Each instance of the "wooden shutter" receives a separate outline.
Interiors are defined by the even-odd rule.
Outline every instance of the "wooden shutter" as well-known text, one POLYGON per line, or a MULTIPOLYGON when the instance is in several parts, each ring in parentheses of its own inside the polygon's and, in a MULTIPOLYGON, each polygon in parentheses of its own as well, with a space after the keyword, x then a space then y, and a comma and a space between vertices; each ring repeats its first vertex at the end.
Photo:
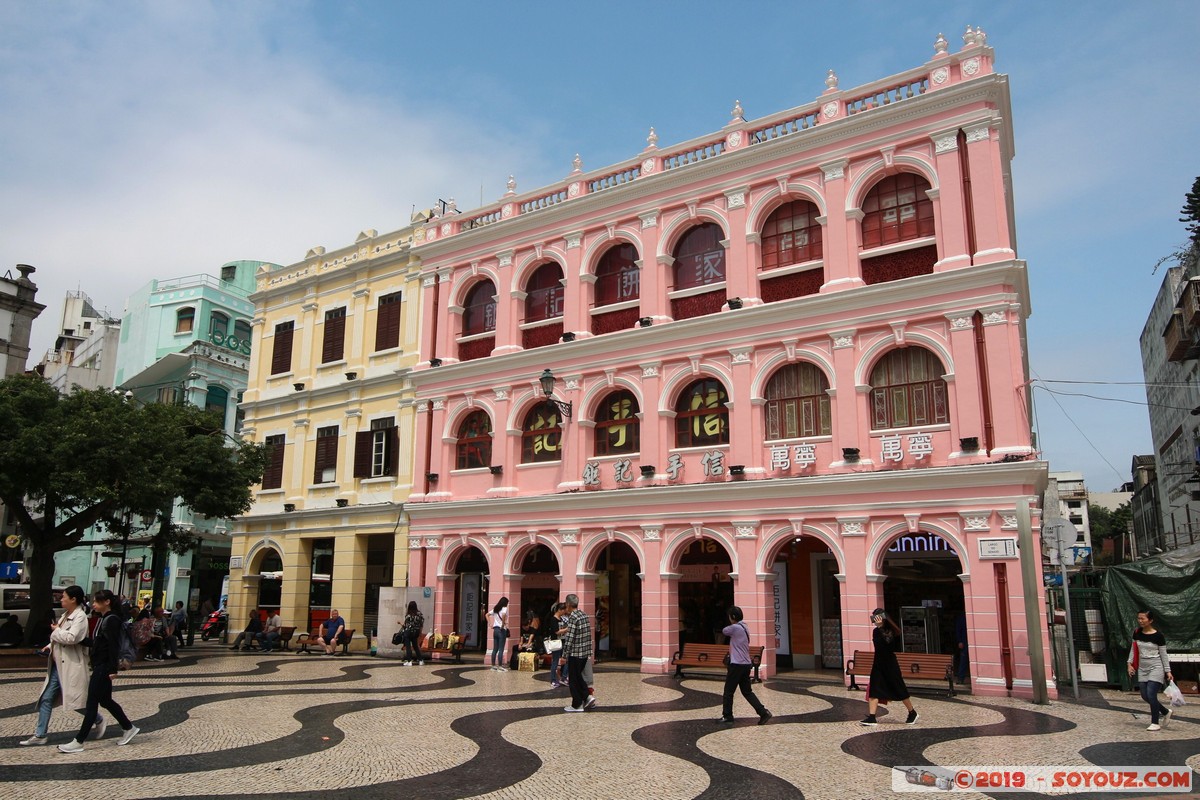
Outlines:
POLYGON ((326 312, 323 337, 322 364, 342 359, 344 350, 345 319, 346 309, 344 307, 326 312))
POLYGON ((325 468, 336 468, 338 445, 338 427, 333 427, 318 429, 316 441, 314 469, 314 483, 324 483, 322 475, 325 468))
POLYGON ((276 326, 274 335, 271 368, 271 374, 279 374, 289 372, 291 367, 294 327, 294 322, 286 322, 276 326))
POLYGON ((387 468, 387 474, 393 476, 398 475, 399 445, 398 428, 394 426, 386 430, 386 444, 385 457, 387 468))
POLYGON ((355 449, 353 463, 353 477, 358 478, 371 478, 373 441, 374 431, 368 430, 355 433, 355 449))
POLYGON ((282 484, 285 448, 285 435, 267 436, 266 443, 268 450, 268 461, 265 468, 261 486, 264 490, 281 488, 282 484))
POLYGON ((375 347, 376 351, 398 347, 401 316, 401 293, 397 292, 379 298, 375 347))

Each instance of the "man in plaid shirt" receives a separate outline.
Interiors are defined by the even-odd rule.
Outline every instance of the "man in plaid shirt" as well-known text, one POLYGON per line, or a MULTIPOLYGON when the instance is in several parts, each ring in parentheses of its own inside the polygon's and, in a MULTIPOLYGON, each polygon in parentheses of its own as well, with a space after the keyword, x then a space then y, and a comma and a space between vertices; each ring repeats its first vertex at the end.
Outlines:
POLYGON ((578 608, 579 598, 574 594, 569 594, 564 598, 568 613, 565 620, 567 630, 563 638, 562 650, 567 659, 568 681, 573 703, 563 709, 569 712, 581 712, 586 710, 587 706, 595 702, 589 695, 587 684, 584 678, 584 670, 593 649, 591 621, 586 614, 578 608))

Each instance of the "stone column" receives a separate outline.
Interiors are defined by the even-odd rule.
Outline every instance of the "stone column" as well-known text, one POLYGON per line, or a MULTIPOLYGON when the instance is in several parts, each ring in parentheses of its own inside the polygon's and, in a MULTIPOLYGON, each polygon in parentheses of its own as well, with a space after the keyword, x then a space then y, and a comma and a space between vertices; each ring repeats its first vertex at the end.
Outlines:
POLYGON ((1015 257, 1014 244, 1010 236, 1010 221, 1000 144, 994 137, 990 121, 965 127, 965 133, 968 161, 970 169, 976 243, 975 264, 983 264, 1004 261, 1015 257))
POLYGON ((849 161, 843 159, 821 165, 824 178, 825 199, 827 212, 825 218, 817 220, 824 226, 824 272, 825 282, 819 292, 826 293, 864 286, 859 263, 860 235, 858 221, 862 218, 859 209, 847 210, 847 189, 845 176, 849 161))
POLYGON ((931 138, 934 145, 938 187, 927 192, 934 205, 937 237, 938 260, 935 266, 935 272, 971 265, 971 259, 968 250, 968 240, 962 172, 959 160, 961 155, 958 148, 958 129, 953 129, 934 134, 931 138))

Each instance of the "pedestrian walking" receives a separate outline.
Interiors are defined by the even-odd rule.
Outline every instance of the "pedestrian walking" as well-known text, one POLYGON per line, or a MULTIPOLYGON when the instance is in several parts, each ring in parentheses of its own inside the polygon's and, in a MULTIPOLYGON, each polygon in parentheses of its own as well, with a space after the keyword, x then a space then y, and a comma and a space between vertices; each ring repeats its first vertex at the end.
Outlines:
POLYGON ((901 646, 901 630, 882 608, 877 608, 872 612, 874 655, 867 692, 868 698, 868 715, 859 723, 864 726, 877 726, 876 712, 879 704, 891 701, 902 701, 908 712, 906 724, 915 724, 920 718, 912 703, 896 657, 896 652, 901 646))
POLYGON ((759 725, 765 724, 774 716, 763 705, 753 692, 750 676, 753 665, 749 650, 749 631, 744 621, 743 611, 737 606, 731 606, 728 611, 727 616, 729 623, 721 632, 728 639, 730 651, 723 696, 722 716, 717 720, 717 724, 728 725, 733 724, 733 700, 735 691, 740 689, 741 693, 759 716, 759 725))
POLYGON ((551 658, 550 668, 551 688, 554 689, 567 684, 562 672, 563 660, 562 637, 567 632, 564 619, 566 612, 565 603, 555 602, 551 607, 550 613, 544 626, 545 634, 544 645, 551 658))
POLYGON ((1127 660, 1127 668, 1130 676, 1136 676, 1136 681, 1140 684, 1141 696, 1150 706, 1151 724, 1147 727, 1147 731, 1157 731, 1168 724, 1173 711, 1169 707, 1163 706, 1157 697, 1167 683, 1173 680, 1164 634, 1155 627, 1155 618, 1152 611, 1147 610, 1137 613, 1137 629, 1133 634, 1133 640, 1127 660))
POLYGON ((509 601, 507 597, 501 597, 492 610, 487 613, 491 625, 493 637, 493 649, 491 655, 491 669, 498 671, 508 671, 504 657, 505 643, 508 636, 508 607, 509 601))
POLYGON ((563 709, 569 712, 581 712, 586 710, 587 706, 594 703, 594 697, 589 704, 589 693, 584 672, 593 649, 591 622, 587 615, 580 609, 578 595, 568 594, 565 599, 567 613, 566 620, 566 631, 563 637, 563 651, 567 660, 568 684, 571 691, 572 704, 563 709))
POLYGON ((405 650, 404 666, 412 666, 415 660, 418 666, 424 666, 423 656, 420 650, 420 639, 424 624, 424 618, 415 601, 409 601, 401 631, 401 640, 405 650))
POLYGON ((63 753, 83 753, 83 742, 99 719, 98 710, 101 706, 111 713, 124 732, 118 741, 118 745, 127 745, 139 731, 129 720, 122 708, 112 697, 112 681, 118 677, 118 662, 123 621, 113 608, 115 596, 110 590, 105 589, 95 592, 93 599, 93 610, 101 615, 101 621, 90 641, 91 650, 90 659, 92 671, 87 690, 85 715, 79 732, 74 739, 57 747, 63 753))
MULTIPOLYGON (((48 727, 54 705, 61 698, 62 707, 82 713, 86 705, 88 681, 88 650, 84 643, 88 639, 89 627, 85 608, 86 596, 81 587, 75 585, 65 588, 61 602, 64 612, 56 622, 51 624, 50 643, 41 651, 48 656, 47 673, 36 706, 38 714, 34 735, 18 743, 23 746, 43 745, 48 743, 48 727)), ((98 717, 93 733, 95 739, 103 735, 107 722, 103 717, 98 717)))

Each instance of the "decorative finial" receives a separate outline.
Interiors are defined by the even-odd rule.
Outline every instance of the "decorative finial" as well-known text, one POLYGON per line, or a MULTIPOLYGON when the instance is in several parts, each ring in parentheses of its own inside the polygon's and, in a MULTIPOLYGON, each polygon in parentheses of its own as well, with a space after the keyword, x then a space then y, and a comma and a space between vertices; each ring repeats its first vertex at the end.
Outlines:
POLYGON ((833 90, 838 89, 838 77, 833 69, 829 69, 825 82, 828 89, 833 90))
POLYGON ((654 127, 651 127, 647 139, 648 146, 652 148, 656 147, 658 140, 658 136, 655 131, 654 127))
POLYGON ((976 43, 980 45, 987 45, 987 36, 981 27, 976 27, 975 34, 976 32, 976 43))
POLYGON ((516 183, 514 176, 510 174, 506 184, 508 193, 513 194, 515 193, 516 183))
POLYGON ((976 44, 976 34, 970 25, 967 25, 966 30, 963 36, 964 46, 970 46, 976 44))
POLYGON ((948 49, 948 42, 942 33, 939 33, 935 42, 935 53, 938 55, 943 55, 947 53, 948 49))
POLYGON ((447 203, 447 213, 453 213, 457 215, 458 211, 455 199, 452 196, 447 203))
POLYGON ((743 108, 739 100, 735 100, 735 104, 732 110, 731 115, 733 122, 745 121, 743 108))
POLYGON ((582 160, 579 154, 577 153, 574 158, 572 163, 573 167, 573 172, 578 173, 582 171, 582 160))

